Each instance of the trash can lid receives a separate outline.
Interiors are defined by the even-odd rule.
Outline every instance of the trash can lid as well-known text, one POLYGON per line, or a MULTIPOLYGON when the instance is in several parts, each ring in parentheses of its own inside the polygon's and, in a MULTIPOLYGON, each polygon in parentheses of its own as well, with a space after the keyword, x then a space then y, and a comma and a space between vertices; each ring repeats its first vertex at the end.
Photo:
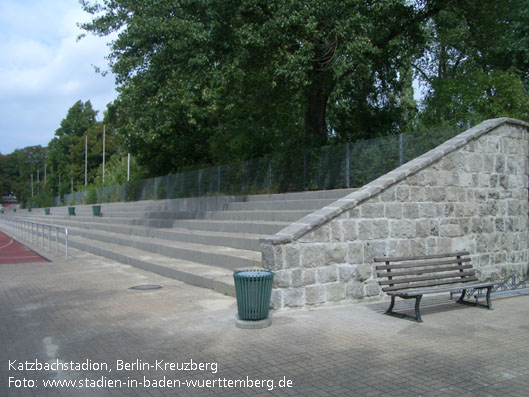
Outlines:
POLYGON ((240 271, 235 274, 239 277, 263 277, 268 276, 273 272, 271 272, 267 270, 249 270, 245 271, 240 271))

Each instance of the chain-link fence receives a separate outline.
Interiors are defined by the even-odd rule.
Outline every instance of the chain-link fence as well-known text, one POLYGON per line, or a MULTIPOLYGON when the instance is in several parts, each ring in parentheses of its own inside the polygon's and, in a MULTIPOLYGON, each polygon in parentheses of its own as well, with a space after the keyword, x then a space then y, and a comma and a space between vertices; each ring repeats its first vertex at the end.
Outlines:
MULTIPOLYGON (((251 160, 236 164, 222 165, 148 179, 140 182, 99 188, 91 194, 85 191, 63 196, 64 203, 75 203, 130 201, 179 198, 212 195, 238 195, 287 192, 310 190, 322 190, 359 187, 432 149, 461 132, 461 128, 442 128, 419 134, 400 134, 311 150, 299 150, 274 154, 268 157, 251 160)), ((60 197, 55 197, 56 204, 60 202, 60 197)))

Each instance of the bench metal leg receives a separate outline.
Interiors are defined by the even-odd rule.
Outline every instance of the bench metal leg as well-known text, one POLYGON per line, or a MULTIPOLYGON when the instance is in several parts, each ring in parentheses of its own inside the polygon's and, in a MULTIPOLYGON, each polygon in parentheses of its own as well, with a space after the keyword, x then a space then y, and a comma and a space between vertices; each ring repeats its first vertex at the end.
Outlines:
POLYGON ((416 297, 415 309, 416 321, 420 323, 423 322, 423 321, 420 314, 420 304, 422 297, 422 295, 420 295, 416 297))
POLYGON ((386 311, 386 314, 391 314, 393 312, 393 308, 395 303, 395 296, 391 296, 391 302, 389 307, 386 311))
POLYGON ((412 316, 407 314, 392 311, 395 303, 395 296, 391 296, 391 301, 390 305, 386 311, 385 314, 390 315, 396 317, 403 318, 411 320, 414 320, 420 323, 423 322, 423 321, 420 314, 420 304, 422 296, 421 294, 421 296, 409 297, 401 297, 404 299, 410 299, 414 298, 416 299, 415 306, 415 317, 412 316))
POLYGON ((460 297, 457 302, 457 303, 475 306, 487 307, 489 310, 493 310, 492 304, 491 301, 491 294, 493 286, 478 288, 480 290, 487 288, 486 299, 486 304, 482 304, 477 301, 477 295, 476 298, 476 303, 472 302, 466 301, 464 299, 466 291, 464 289, 460 297))
POLYGON ((460 303, 462 303, 464 300, 464 298, 466 294, 466 290, 464 288, 457 302, 460 303))
POLYGON ((491 296, 492 286, 491 286, 487 288, 487 294, 486 296, 487 306, 489 310, 493 310, 493 308, 491 302, 491 296))

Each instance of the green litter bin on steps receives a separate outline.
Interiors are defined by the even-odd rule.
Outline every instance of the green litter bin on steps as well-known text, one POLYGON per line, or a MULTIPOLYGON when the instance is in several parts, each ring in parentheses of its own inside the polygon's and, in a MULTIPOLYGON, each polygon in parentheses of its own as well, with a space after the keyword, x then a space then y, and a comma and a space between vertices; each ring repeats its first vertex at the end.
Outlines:
MULTIPOLYGON (((238 319, 244 322, 254 322, 268 319, 271 293, 273 283, 274 273, 264 269, 259 269, 255 270, 243 270, 234 272, 233 276, 234 278, 238 312, 238 319)), ((246 328, 260 328, 250 326, 246 328)), ((240 326, 239 321, 236 326, 240 326)), ((270 325, 268 320, 268 324, 263 326, 270 325)))

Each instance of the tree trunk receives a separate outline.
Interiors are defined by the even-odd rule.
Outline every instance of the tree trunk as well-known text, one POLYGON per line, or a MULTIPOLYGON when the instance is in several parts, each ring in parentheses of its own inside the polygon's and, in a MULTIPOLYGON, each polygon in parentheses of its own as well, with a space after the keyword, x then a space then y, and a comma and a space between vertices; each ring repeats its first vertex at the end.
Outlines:
POLYGON ((305 123, 306 143, 310 146, 318 147, 326 144, 328 138, 327 133, 326 110, 329 94, 332 90, 328 72, 314 71, 312 74, 312 81, 307 92, 307 108, 305 116, 305 123))

